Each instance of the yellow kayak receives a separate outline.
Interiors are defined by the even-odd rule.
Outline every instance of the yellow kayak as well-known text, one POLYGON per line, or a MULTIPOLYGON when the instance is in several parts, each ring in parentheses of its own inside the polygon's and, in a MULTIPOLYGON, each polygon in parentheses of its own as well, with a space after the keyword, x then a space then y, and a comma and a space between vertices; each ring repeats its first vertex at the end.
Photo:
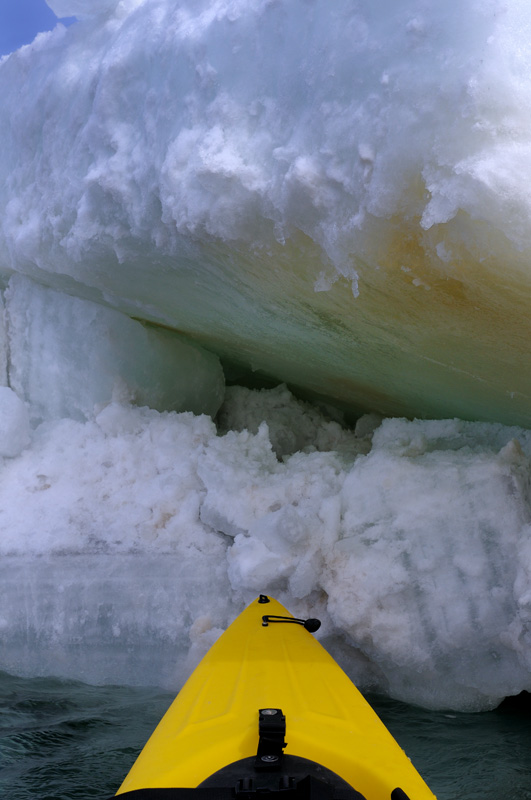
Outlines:
POLYGON ((118 791, 125 800, 261 800, 258 795, 273 793, 267 800, 431 800, 435 797, 389 732, 340 667, 312 635, 319 625, 318 620, 296 620, 282 605, 263 594, 239 615, 201 661, 155 730, 118 791))

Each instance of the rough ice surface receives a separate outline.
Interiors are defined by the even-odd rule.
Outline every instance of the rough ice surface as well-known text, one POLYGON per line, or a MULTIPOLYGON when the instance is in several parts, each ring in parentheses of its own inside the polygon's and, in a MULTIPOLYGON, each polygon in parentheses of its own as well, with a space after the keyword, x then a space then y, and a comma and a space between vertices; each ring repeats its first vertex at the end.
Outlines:
POLYGON ((57 14, 78 16, 78 24, 43 35, 0 62, 0 295, 0 668, 31 675, 52 673, 97 682, 156 683, 176 689, 201 654, 250 599, 262 592, 274 594, 297 615, 322 617, 321 638, 360 686, 431 707, 485 709, 531 685, 531 372, 529 365, 531 274, 530 118, 531 6, 522 0, 465 1, 458 6, 417 0, 379 3, 319 0, 50 0, 57 14), (225 385, 219 358, 229 374, 272 378, 277 388, 257 390, 225 385), (344 423, 352 409, 361 414, 352 430, 344 423))
MULTIPOLYGON (((322 637, 358 684, 427 706, 480 709, 494 706, 504 695, 530 689, 531 657, 531 434, 526 430, 482 423, 388 419, 363 438, 345 429, 334 450, 312 446, 276 457, 268 430, 279 430, 288 416, 301 438, 318 420, 318 411, 296 401, 283 389, 271 391, 268 411, 263 391, 255 393, 256 429, 218 433, 211 418, 111 403, 89 421, 66 419, 43 423, 33 432, 31 445, 15 458, 3 459, 0 482, 2 667, 19 672, 64 674, 89 680, 159 683, 175 688, 199 656, 245 603, 261 592, 274 594, 297 614, 319 616, 323 621, 322 637)), ((238 426, 242 398, 232 392, 222 413, 238 426)))
POLYGON ((100 0, 91 3, 52 0, 57 13, 79 15, 79 23, 41 36, 0 64, 2 158, 0 162, 0 273, 20 272, 60 290, 102 301, 129 315, 170 326, 226 358, 356 409, 400 416, 454 417, 530 425, 531 372, 527 369, 531 288, 530 116, 531 8, 526 0, 467 0, 455 8, 428 0, 364 2, 317 0, 100 0))

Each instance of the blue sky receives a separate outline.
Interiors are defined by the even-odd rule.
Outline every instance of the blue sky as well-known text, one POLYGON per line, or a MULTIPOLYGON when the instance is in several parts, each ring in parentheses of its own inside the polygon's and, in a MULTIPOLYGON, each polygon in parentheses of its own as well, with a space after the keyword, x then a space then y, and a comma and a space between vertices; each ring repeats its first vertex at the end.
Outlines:
MULTIPOLYGON (((11 52, 24 44, 30 43, 38 32, 53 29, 57 23, 57 18, 48 6, 44 0, 0 0, 0 56, 11 52)), ((62 21, 66 23, 70 22, 72 18, 62 21)))

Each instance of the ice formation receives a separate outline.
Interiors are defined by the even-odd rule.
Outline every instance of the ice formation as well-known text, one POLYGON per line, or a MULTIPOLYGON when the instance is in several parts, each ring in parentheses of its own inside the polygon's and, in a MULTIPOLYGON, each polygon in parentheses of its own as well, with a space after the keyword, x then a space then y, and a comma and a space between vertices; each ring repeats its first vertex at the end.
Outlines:
POLYGON ((376 420, 361 421, 358 433, 346 430, 281 389, 255 393, 233 387, 222 412, 239 430, 219 432, 209 417, 109 403, 90 420, 61 419, 40 424, 33 434, 31 446, 2 462, 0 490, 2 667, 18 672, 73 675, 92 681, 179 684, 191 665, 243 605, 261 591, 276 595, 298 613, 322 617, 324 640, 358 683, 426 706, 480 709, 493 706, 504 696, 530 687, 531 661, 531 434, 526 430, 485 423, 386 419, 372 432, 376 420), (294 447, 313 429, 315 442, 286 453, 287 434, 295 433, 294 447), (269 430, 285 445, 280 461, 273 450, 269 430))
POLYGON ((4 300, 5 338, 9 351, 9 384, 27 402, 33 422, 65 417, 85 419, 91 416, 96 408, 118 398, 161 410, 185 410, 214 415, 225 396, 223 371, 217 357, 170 331, 143 325, 124 314, 87 300, 70 296, 38 285, 24 277, 15 274, 9 282, 4 300))
POLYGON ((62 26, 0 61, 0 278, 0 668, 24 674, 50 673, 96 681, 179 685, 187 670, 245 603, 261 591, 273 593, 296 613, 322 617, 322 638, 358 683, 425 706, 480 709, 531 686, 531 553, 530 314, 529 80, 531 7, 522 0, 460 3, 460 8, 417 0, 378 3, 318 0, 50 0, 50 8, 80 20, 66 31, 62 26), (225 386, 224 373, 251 383, 249 372, 276 379, 273 389, 225 386), (336 406, 370 411, 349 427, 336 406))
POLYGON ((91 3, 55 0, 49 4, 59 14, 80 16, 79 22, 66 30, 60 26, 1 63, 0 272, 18 271, 58 289, 104 302, 123 313, 174 328, 227 359, 356 408, 394 415, 460 417, 529 425, 531 388, 528 363, 531 235, 529 184, 531 6, 524 0, 468 0, 457 7, 421 0, 365 2, 314 0, 100 0, 91 3))

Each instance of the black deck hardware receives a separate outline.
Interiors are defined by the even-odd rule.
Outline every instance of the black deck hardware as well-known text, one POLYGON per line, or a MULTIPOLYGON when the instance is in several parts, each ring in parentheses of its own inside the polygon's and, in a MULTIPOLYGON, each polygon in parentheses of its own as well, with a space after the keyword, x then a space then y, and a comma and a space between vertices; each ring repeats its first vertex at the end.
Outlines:
POLYGON ((262 626, 266 627, 271 623, 290 623, 301 624, 307 630, 312 633, 316 632, 321 627, 321 620, 314 618, 303 619, 291 617, 274 615, 264 615, 262 618, 262 626))
POLYGON ((259 739, 257 753, 255 763, 255 769, 260 772, 269 771, 279 771, 282 764, 283 751, 287 744, 285 740, 286 728, 286 719, 281 709, 274 708, 259 709, 259 739))
POLYGON ((404 792, 405 791, 398 787, 391 792, 391 800, 410 800, 409 796, 404 792))
POLYGON ((269 597, 266 595, 260 594, 258 601, 258 603, 262 604, 269 603, 270 601, 269 597))
POLYGON ((286 776, 280 780, 278 788, 270 789, 255 786, 252 780, 248 783, 242 781, 235 788, 235 800, 263 800, 267 797, 271 797, 271 800, 366 800, 363 796, 350 787, 345 791, 337 791, 337 788, 314 776, 308 775, 303 778, 296 779, 286 776))
POLYGON ((364 796, 348 785, 343 788, 339 788, 311 775, 307 775, 303 778, 280 780, 278 788, 272 789, 263 788, 245 780, 237 782, 236 786, 228 787, 166 788, 151 788, 134 790, 120 794, 120 800, 168 800, 263 800, 269 796, 272 800, 365 800, 364 796))

